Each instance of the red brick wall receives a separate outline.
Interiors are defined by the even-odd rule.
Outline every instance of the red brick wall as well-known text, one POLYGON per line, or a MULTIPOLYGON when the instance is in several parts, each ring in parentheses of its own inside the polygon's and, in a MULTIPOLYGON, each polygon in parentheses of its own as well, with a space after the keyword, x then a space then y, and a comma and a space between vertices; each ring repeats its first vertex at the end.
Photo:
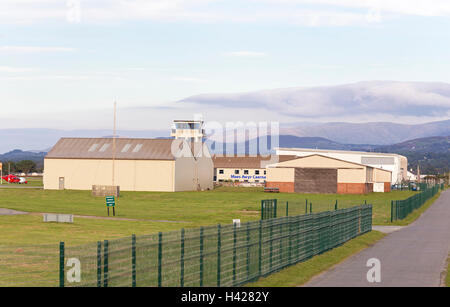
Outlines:
POLYGON ((384 185, 384 192, 390 192, 391 190, 391 183, 389 182, 385 182, 384 185))
POLYGON ((278 188, 280 192, 293 193, 294 193, 294 182, 266 182, 266 187, 273 188, 278 188))
POLYGON ((365 194, 372 191, 373 189, 373 185, 371 189, 371 184, 359 183, 338 183, 337 189, 337 193, 340 194, 365 194))

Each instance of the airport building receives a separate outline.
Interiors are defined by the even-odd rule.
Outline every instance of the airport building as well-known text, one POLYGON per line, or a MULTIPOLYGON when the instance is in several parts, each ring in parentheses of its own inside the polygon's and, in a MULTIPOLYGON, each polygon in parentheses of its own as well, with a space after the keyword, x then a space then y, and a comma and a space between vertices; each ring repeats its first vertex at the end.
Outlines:
POLYGON ((206 145, 201 142, 191 142, 183 138, 177 139, 83 138, 61 138, 44 159, 44 189, 60 189, 91 190, 94 185, 119 186, 121 191, 181 191, 204 190, 213 189, 213 163, 206 145))
MULTIPOLYGON (((266 166, 280 161, 277 156, 265 156, 257 155, 253 156, 235 155, 231 156, 223 155, 213 155, 214 171, 214 181, 218 183, 223 182, 246 183, 256 183, 262 184, 266 182, 266 166)), ((283 162, 296 156, 283 156, 283 162)))
POLYGON ((325 150, 301 148, 276 148, 276 154, 281 156, 286 155, 295 155, 299 157, 303 157, 313 155, 315 154, 364 165, 390 171, 392 172, 391 185, 400 183, 404 181, 408 180, 407 171, 407 158, 398 154, 382 153, 334 150, 325 150))
POLYGON ((315 154, 307 156, 295 158, 267 166, 267 172, 266 187, 271 188, 277 188, 280 192, 297 193, 326 193, 349 194, 364 194, 372 192, 389 192, 391 185, 391 171, 325 156, 315 154))

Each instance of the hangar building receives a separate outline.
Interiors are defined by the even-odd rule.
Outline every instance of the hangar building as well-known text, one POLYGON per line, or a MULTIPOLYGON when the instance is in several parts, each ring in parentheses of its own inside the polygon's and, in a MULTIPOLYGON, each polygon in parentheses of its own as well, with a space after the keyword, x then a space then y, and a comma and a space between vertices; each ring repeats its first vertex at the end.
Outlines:
POLYGON ((361 164, 355 163, 315 154, 302 157, 270 165, 267 168, 267 176, 266 187, 273 188, 278 188, 280 192, 299 193, 327 193, 350 194, 364 194, 372 192, 389 192, 391 184, 391 171, 381 169, 361 164))
POLYGON ((120 191, 184 191, 213 189, 213 163, 206 145, 201 142, 189 142, 184 139, 151 139, 115 138, 115 152, 113 161, 113 138, 61 138, 44 159, 44 189, 60 189, 91 190, 93 185, 112 185, 120 186, 120 191))
POLYGON ((408 180, 407 171, 407 158, 398 154, 367 152, 354 151, 332 150, 325 150, 301 148, 277 148, 276 151, 277 155, 295 155, 300 157, 309 156, 315 154, 334 158, 346 161, 365 165, 390 171, 392 172, 391 185, 400 183, 405 180, 408 180))

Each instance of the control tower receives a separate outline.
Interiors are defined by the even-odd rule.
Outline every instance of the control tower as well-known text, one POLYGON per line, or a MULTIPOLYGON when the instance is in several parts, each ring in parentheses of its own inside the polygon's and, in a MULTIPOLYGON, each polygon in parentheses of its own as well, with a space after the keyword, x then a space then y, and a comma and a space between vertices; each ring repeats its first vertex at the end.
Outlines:
POLYGON ((201 120, 174 120, 173 127, 171 132, 171 136, 177 138, 183 138, 187 140, 196 142, 200 141, 201 142, 204 136, 203 121, 201 120))

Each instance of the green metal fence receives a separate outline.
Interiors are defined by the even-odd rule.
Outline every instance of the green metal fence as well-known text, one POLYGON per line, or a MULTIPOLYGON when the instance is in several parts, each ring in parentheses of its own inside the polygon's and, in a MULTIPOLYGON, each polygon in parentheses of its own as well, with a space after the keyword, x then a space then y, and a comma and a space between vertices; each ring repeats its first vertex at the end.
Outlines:
MULTIPOLYGON (((353 200, 340 200, 330 201, 306 199, 293 199, 287 200, 280 198, 282 199, 273 199, 261 200, 261 219, 265 220, 267 219, 286 216, 290 216, 308 214, 324 211, 330 211, 345 208, 349 208, 360 205, 353 200)), ((362 203, 366 204, 368 202, 364 201, 362 203)))
POLYGON ((293 264, 300 262, 337 246, 361 234, 371 231, 372 225, 372 205, 363 205, 356 207, 318 213, 277 218, 250 222, 239 225, 221 225, 142 236, 133 236, 126 238, 73 247, 61 245, 60 256, 60 286, 89 286, 93 287, 130 286, 152 286, 156 287, 181 286, 239 286, 293 264), (71 258, 78 259, 81 265, 81 281, 69 283, 67 280, 73 269, 64 264, 71 258))
POLYGON ((431 198, 439 192, 439 191, 445 187, 442 185, 435 185, 431 187, 423 186, 423 190, 421 192, 414 195, 406 199, 402 200, 391 200, 391 222, 398 220, 401 220, 407 217, 410 213, 419 208, 429 199, 431 198))

